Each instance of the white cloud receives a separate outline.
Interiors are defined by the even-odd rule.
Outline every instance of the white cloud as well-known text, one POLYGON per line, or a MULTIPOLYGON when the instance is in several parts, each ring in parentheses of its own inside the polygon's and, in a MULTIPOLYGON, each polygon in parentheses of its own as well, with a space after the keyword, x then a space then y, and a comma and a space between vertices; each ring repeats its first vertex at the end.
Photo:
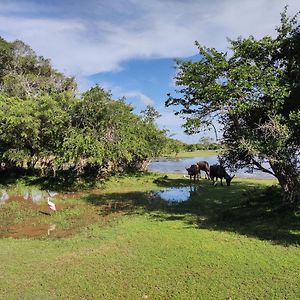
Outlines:
MULTIPOLYGON (((129 0, 107 1, 89 0, 83 6, 82 1, 60 0, 52 1, 18 0, 0 0, 0 36, 9 40, 20 39, 29 44, 38 54, 51 59, 54 66, 61 71, 76 76, 81 92, 94 83, 87 79, 87 75, 108 71, 116 71, 120 70, 124 61, 138 58, 170 58, 190 56, 196 54, 197 50, 194 45, 194 41, 198 40, 201 44, 225 50, 228 44, 226 38, 234 39, 240 35, 245 36, 253 35, 258 38, 267 34, 274 35, 276 27, 279 23, 281 13, 285 5, 289 4, 288 13, 293 16, 299 9, 299 0, 209 0, 171 0, 129 0)), ((157 122, 160 127, 170 129, 171 133, 178 133, 175 137, 189 143, 198 141, 201 135, 189 136, 185 135, 181 127, 183 120, 164 109, 159 109, 162 116, 157 122)), ((127 91, 108 82, 100 82, 103 87, 112 90, 116 97, 124 96, 139 107, 149 105, 154 105, 155 101, 139 90, 133 90, 127 91)), ((170 78, 170 87, 175 83, 170 78)))
MULTIPOLYGON (((275 26, 279 23, 279 15, 285 4, 289 4, 289 13, 294 15, 299 7, 298 0, 278 0, 274 1, 264 0, 247 0, 241 1, 235 0, 213 1, 161 1, 157 0, 149 1, 133 0, 129 1, 120 1, 119 5, 100 5, 98 1, 89 2, 89 16, 85 9, 76 4, 69 14, 55 15, 53 6, 48 8, 51 14, 43 16, 50 4, 39 2, 35 5, 33 1, 22 5, 15 1, 0 3, 0 35, 9 39, 21 39, 28 43, 41 55, 51 58, 54 65, 62 71, 75 75, 88 75, 100 72, 118 70, 122 62, 129 59, 139 57, 179 57, 192 55, 196 53, 196 49, 193 44, 195 40, 206 45, 223 49, 227 46, 226 37, 235 38, 239 35, 245 36, 253 34, 259 37, 268 34, 273 34, 275 26), (85 13, 80 16, 80 9, 85 13), (22 10, 25 16, 20 17, 22 10), (41 14, 36 18, 37 12, 41 14), (118 19, 113 15, 117 13, 118 19)), ((69 1, 60 1, 60 5, 69 4, 69 1)))
MULTIPOLYGON (((142 92, 138 90, 124 90, 123 87, 118 86, 108 82, 101 81, 101 85, 104 89, 112 91, 114 99, 115 98, 120 98, 125 97, 128 103, 131 103, 134 107, 135 108, 138 106, 137 110, 143 108, 148 105, 153 106, 155 106, 155 102, 150 97, 146 95, 142 92)), ((83 79, 83 82, 82 87, 86 87, 88 83, 90 88, 91 86, 91 81, 86 81, 86 83, 83 79)))
POLYGON ((133 98, 137 98, 140 102, 142 104, 146 106, 151 105, 149 106, 154 106, 154 102, 151 98, 139 91, 126 91, 128 92, 123 92, 122 95, 126 97, 133 98))

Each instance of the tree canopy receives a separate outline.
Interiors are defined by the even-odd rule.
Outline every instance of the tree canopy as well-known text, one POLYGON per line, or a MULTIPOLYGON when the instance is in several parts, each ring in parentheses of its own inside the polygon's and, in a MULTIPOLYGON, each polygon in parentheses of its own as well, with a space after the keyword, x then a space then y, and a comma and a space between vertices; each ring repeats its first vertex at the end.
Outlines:
POLYGON ((93 173, 98 177, 118 172, 141 169, 148 160, 160 154, 163 150, 167 142, 166 132, 155 127, 154 119, 158 116, 153 108, 148 108, 141 116, 133 112, 134 108, 122 99, 113 99, 112 94, 98 86, 94 87, 78 96, 75 79, 64 75, 53 68, 49 60, 37 55, 29 46, 20 41, 10 42, 0 39, 0 161, 2 169, 9 170, 17 167, 26 170, 37 171, 42 175, 47 175, 67 172, 77 174, 93 173))
POLYGON ((289 202, 299 202, 300 184, 299 180, 300 116, 300 28, 297 22, 297 15, 289 18, 286 7, 281 16, 281 22, 277 29, 277 37, 266 36, 258 40, 252 36, 229 41, 229 52, 225 53, 203 46, 196 42, 200 57, 198 61, 177 61, 178 71, 176 78, 176 85, 182 87, 176 91, 179 97, 169 95, 166 106, 175 105, 181 107, 176 113, 185 116, 185 124, 186 132, 191 133, 199 132, 203 126, 213 125, 214 120, 218 121, 223 129, 223 142, 227 149, 223 155, 223 162, 233 168, 248 167, 270 173, 277 178, 285 194, 284 199, 289 202), (269 162, 270 168, 263 166, 265 161, 269 162))
POLYGON ((19 40, 9 43, 0 37, 0 92, 4 93, 9 96, 17 96, 21 98, 31 97, 35 98, 44 94, 49 94, 67 91, 75 93, 76 89, 76 83, 74 77, 68 77, 53 68, 49 60, 37 55, 28 45, 19 40))

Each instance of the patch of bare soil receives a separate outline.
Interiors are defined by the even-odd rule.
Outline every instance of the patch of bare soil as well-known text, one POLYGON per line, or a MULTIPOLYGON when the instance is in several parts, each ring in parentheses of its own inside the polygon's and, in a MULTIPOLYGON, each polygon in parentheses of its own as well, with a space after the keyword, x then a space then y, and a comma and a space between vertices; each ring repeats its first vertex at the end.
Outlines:
MULTIPOLYGON (((28 200, 26 201, 20 196, 12 196, 6 204, 0 206, 0 238, 8 237, 17 238, 60 238, 72 236, 91 224, 99 223, 99 226, 105 226, 113 220, 125 214, 124 210, 118 206, 109 207, 105 205, 97 206, 91 204, 73 203, 56 203, 57 212, 50 211, 46 202, 38 204, 28 200)), ((75 198, 75 195, 68 195, 62 198, 70 196, 75 198)))

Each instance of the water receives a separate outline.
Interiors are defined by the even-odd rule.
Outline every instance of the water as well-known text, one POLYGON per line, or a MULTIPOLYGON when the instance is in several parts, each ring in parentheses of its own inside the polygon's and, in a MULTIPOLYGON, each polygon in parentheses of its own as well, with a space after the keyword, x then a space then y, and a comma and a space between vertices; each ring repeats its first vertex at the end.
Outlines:
MULTIPOLYGON (((31 193, 31 199, 33 203, 38 203, 46 197, 45 192, 38 190, 32 190, 31 193)), ((25 192, 27 198, 28 193, 29 192, 25 192)), ((30 199, 30 195, 29 197, 26 199, 30 199)), ((23 198, 25 199, 24 195, 23 198)))
POLYGON ((7 192, 5 190, 1 190, 0 193, 0 204, 2 204, 6 202, 8 199, 9 201, 9 196, 7 192))
POLYGON ((156 160, 151 162, 149 166, 149 171, 165 173, 174 173, 185 174, 187 173, 186 168, 187 168, 199 161, 207 161, 210 165, 218 163, 217 158, 217 156, 200 156, 202 157, 197 156, 197 157, 182 158, 168 159, 162 159, 156 160))
POLYGON ((55 231, 56 227, 56 224, 50 224, 47 229, 47 234, 48 236, 52 233, 51 232, 55 231))
POLYGON ((179 188, 170 188, 159 191, 155 193, 155 195, 166 201, 171 202, 181 202, 186 201, 189 197, 190 196, 189 187, 183 187, 179 188))
POLYGON ((198 196, 203 192, 203 188, 199 185, 189 185, 191 186, 175 187, 161 189, 160 191, 155 191, 151 192, 156 196, 154 197, 159 197, 161 200, 166 201, 170 204, 173 204, 182 202, 190 200, 193 197, 198 196))
MULTIPOLYGON (((187 174, 186 168, 199 161, 207 161, 211 165, 218 164, 218 160, 217 156, 198 156, 194 157, 185 158, 169 159, 161 159, 153 161, 149 165, 148 170, 152 172, 166 173, 170 173, 187 174)), ((248 173, 246 167, 234 173, 236 176, 246 178, 274 178, 272 175, 259 171, 254 170, 253 173, 248 173)), ((263 166, 268 168, 268 164, 263 164, 263 166)), ((201 170, 201 175, 203 176, 204 172, 201 170)))
MULTIPOLYGON (((10 200, 19 200, 30 201, 33 203, 37 204, 41 202, 46 199, 47 199, 48 195, 49 194, 45 191, 39 190, 35 188, 32 188, 24 190, 20 193, 15 193, 17 192, 13 191, 0 190, 0 204, 3 204, 10 200)), ((54 192, 53 192, 51 193, 55 193, 56 196, 58 194, 54 192)))

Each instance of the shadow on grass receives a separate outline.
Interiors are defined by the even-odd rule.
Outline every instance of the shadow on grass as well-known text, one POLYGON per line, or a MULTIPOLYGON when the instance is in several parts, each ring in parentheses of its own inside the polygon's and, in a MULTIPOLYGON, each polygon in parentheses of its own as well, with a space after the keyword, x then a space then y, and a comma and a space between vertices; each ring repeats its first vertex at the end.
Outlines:
POLYGON ((294 245, 300 243, 300 214, 294 211, 280 209, 280 192, 277 188, 271 187, 267 188, 262 185, 254 185, 236 180, 230 187, 224 186, 212 186, 211 181, 203 180, 198 183, 193 183, 190 187, 187 180, 162 178, 157 184, 162 188, 186 187, 189 192, 186 201, 175 203, 166 201, 156 192, 109 193, 101 195, 96 195, 90 194, 84 198, 86 201, 95 205, 103 205, 107 208, 103 213, 109 213, 112 211, 125 211, 129 214, 144 213, 150 213, 150 216, 160 221, 164 221, 181 220, 191 225, 211 230, 215 230, 235 232, 240 234, 274 242, 275 243, 285 245, 294 245))
POLYGON ((88 189, 95 186, 97 182, 98 182, 94 176, 85 176, 79 177, 72 174, 64 174, 63 176, 51 177, 53 176, 43 177, 33 174, 29 174, 21 170, 16 172, 0 172, 0 185, 6 186, 13 185, 21 184, 25 186, 36 186, 43 190, 54 190, 58 192, 70 191, 74 191, 79 190, 88 189))

